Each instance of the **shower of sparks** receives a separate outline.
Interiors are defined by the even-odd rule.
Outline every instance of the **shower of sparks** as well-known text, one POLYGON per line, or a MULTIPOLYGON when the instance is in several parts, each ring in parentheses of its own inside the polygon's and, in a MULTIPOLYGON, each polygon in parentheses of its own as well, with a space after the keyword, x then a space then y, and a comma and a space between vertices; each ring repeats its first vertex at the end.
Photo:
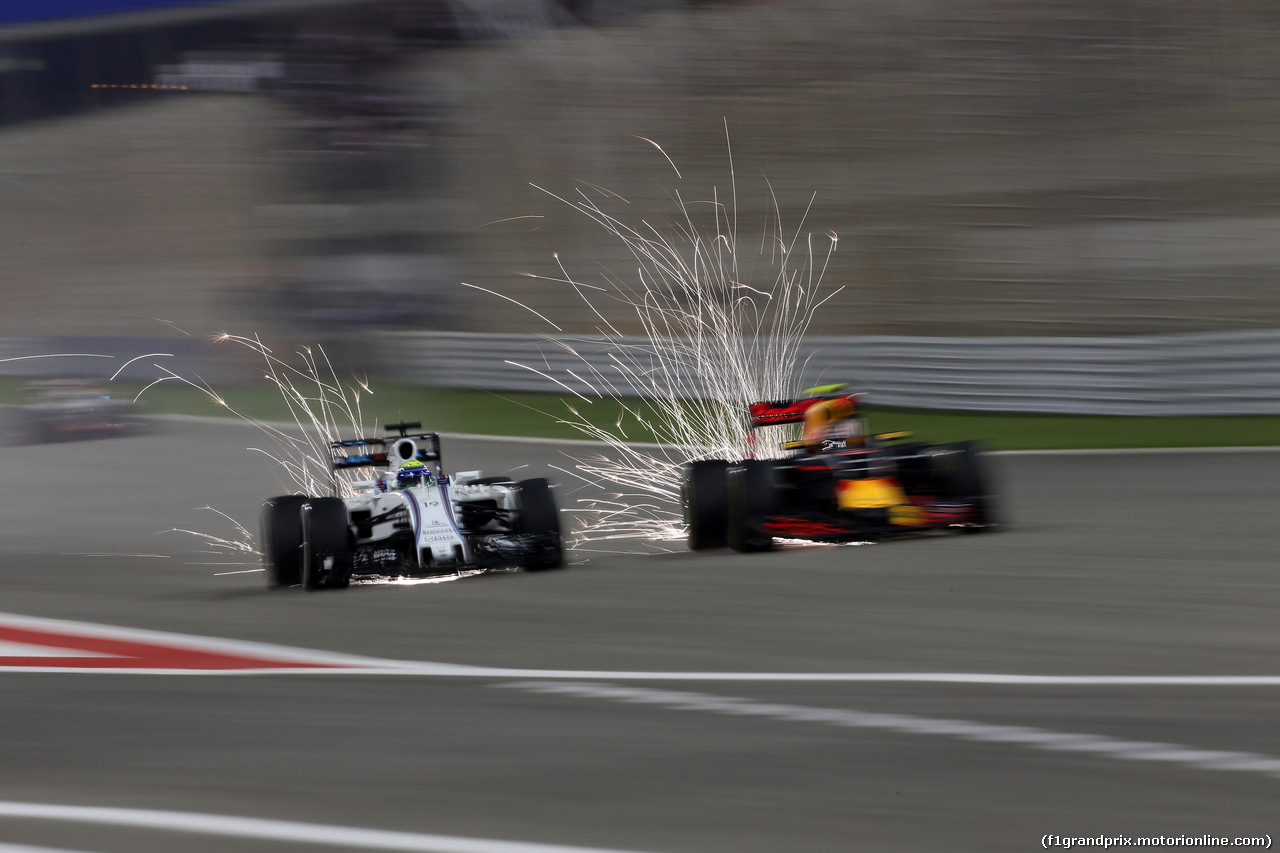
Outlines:
POLYGON ((254 536, 245 526, 226 513, 206 505, 202 510, 212 512, 221 517, 231 528, 230 538, 216 535, 207 532, 181 528, 172 528, 164 533, 177 533, 196 537, 205 545, 205 549, 199 552, 226 559, 213 563, 215 565, 253 565, 257 567, 250 571, 260 571, 261 552, 257 549, 254 536))
POLYGON ((417 577, 409 576, 392 576, 370 575, 352 579, 351 585, 356 586, 382 585, 397 586, 415 586, 446 583, 480 575, 500 573, 505 569, 467 569, 449 574, 417 577))
MULTIPOLYGON (((769 187, 772 205, 760 246, 740 247, 737 224, 737 182, 730 153, 731 192, 727 201, 715 190, 709 202, 685 202, 678 192, 672 193, 677 215, 667 223, 629 223, 603 208, 580 188, 570 196, 535 187, 586 216, 622 242, 637 266, 630 277, 606 273, 603 286, 584 283, 570 274, 556 255, 560 276, 529 276, 572 288, 593 317, 596 334, 612 345, 607 370, 593 366, 575 347, 582 343, 599 344, 599 338, 547 334, 547 342, 581 358, 583 369, 560 376, 520 363, 588 403, 609 398, 622 404, 626 413, 657 439, 657 445, 639 446, 628 439, 621 421, 608 429, 591 424, 574 401, 566 404, 571 415, 563 421, 606 446, 604 454, 579 459, 564 473, 607 491, 605 496, 583 499, 576 513, 583 521, 579 540, 638 539, 658 551, 662 542, 683 539, 686 532, 679 503, 681 471, 689 461, 714 458, 737 460, 747 457, 747 407, 751 402, 792 397, 798 390, 807 363, 801 356, 801 342, 818 309, 843 288, 825 288, 821 280, 839 239, 831 232, 816 236, 803 230, 813 197, 795 231, 784 231, 778 198, 769 187), (602 303, 625 306, 644 333, 638 337, 626 337, 604 312, 602 303), (589 388, 585 396, 569 386, 589 388), (626 402, 639 396, 639 406, 626 402)), ((761 441, 756 455, 771 455, 772 450, 761 441)))
POLYGON ((199 390, 212 402, 258 428, 267 440, 263 446, 248 448, 272 460, 288 490, 302 494, 335 494, 341 497, 353 495, 352 478, 331 471, 330 443, 366 432, 361 407, 361 396, 372 394, 367 380, 359 379, 345 385, 322 347, 302 347, 297 351, 298 363, 292 363, 278 356, 258 338, 222 333, 214 338, 215 342, 244 346, 262 358, 265 368, 264 378, 279 391, 293 421, 292 425, 281 426, 261 420, 235 410, 213 389, 202 381, 190 379, 157 365, 165 374, 159 381, 176 381, 199 390))
MULTIPOLYGON (((140 398, 148 388, 162 382, 177 382, 199 390, 213 403, 259 429, 265 440, 262 445, 248 448, 251 452, 265 456, 274 464, 285 492, 309 495, 332 494, 342 497, 353 495, 356 472, 335 472, 331 469, 330 443, 354 436, 368 434, 361 409, 361 396, 373 394, 366 379, 357 379, 345 384, 322 347, 301 347, 296 353, 296 363, 278 356, 258 338, 221 333, 213 341, 246 347, 261 358, 265 367, 264 378, 279 391, 294 423, 281 425, 257 419, 230 406, 225 399, 203 380, 187 377, 157 363, 152 365, 163 374, 139 393, 140 398)), ((247 565, 262 558, 254 535, 247 527, 225 513, 210 507, 202 508, 219 515, 230 529, 226 537, 195 530, 175 528, 167 532, 191 535, 201 539, 207 549, 202 553, 241 558, 233 564, 247 565)))

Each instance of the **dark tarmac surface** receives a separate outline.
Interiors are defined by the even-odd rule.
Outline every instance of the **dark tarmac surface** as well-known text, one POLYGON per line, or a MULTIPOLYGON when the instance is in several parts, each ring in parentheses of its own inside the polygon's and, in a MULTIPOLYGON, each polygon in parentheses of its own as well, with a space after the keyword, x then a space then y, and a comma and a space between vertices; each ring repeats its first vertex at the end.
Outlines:
MULTIPOLYGON (((845 548, 789 548, 762 555, 576 553, 570 569, 542 574, 504 573, 440 584, 361 586, 337 593, 268 592, 250 565, 223 565, 180 527, 227 535, 231 526, 206 504, 256 529, 258 500, 282 490, 255 430, 238 424, 171 420, 153 436, 0 449, 7 498, 0 516, 2 612, 409 660, 534 669, 741 674, 739 680, 587 678, 595 687, 555 687, 529 678, 404 675, 137 675, 0 672, 0 809, 13 802, 186 812, 413 833, 394 849, 368 833, 337 849, 500 850, 494 839, 603 850, 695 852, 1031 850, 1046 836, 1276 836, 1280 827, 1280 686, 777 681, 753 673, 965 673, 1023 675, 1280 675, 1280 563, 1275 524, 1280 452, 998 456, 1008 528, 995 535, 945 536, 845 548), (1217 751, 1248 754, 1225 763, 1217 751)), ((237 837, 0 816, 0 844, 99 852, 311 850, 322 842, 237 837)), ((565 479, 563 450, 541 443, 445 440, 447 468, 565 479)))

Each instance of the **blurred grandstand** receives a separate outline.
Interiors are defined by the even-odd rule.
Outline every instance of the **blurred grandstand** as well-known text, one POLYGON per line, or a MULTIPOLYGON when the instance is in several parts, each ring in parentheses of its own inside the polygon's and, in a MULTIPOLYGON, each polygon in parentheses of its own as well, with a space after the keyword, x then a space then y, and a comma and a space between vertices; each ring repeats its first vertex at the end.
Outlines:
MULTIPOLYGON (((152 317, 200 334, 220 328, 308 338, 385 329, 540 332, 529 313, 500 300, 464 295, 459 279, 535 304, 571 332, 596 326, 572 291, 519 273, 556 274, 553 253, 579 278, 631 269, 621 246, 596 226, 528 185, 569 193, 579 180, 625 197, 632 221, 672 219, 672 192, 688 201, 726 195, 735 169, 741 244, 759 247, 775 194, 784 227, 841 236, 826 281, 846 288, 820 317, 815 334, 1108 336, 1280 328, 1280 7, 1262 1, 936 0, 897 4, 829 0, 677 4, 626 0, 419 0, 404 2, 79 0, 79 16, 39 19, 40 2, 16 3, 0 30, 0 334, 164 335, 152 317), (637 136, 657 141, 680 170, 680 179, 661 155, 637 136)), ((628 333, 629 311, 621 305, 613 319, 628 333)))

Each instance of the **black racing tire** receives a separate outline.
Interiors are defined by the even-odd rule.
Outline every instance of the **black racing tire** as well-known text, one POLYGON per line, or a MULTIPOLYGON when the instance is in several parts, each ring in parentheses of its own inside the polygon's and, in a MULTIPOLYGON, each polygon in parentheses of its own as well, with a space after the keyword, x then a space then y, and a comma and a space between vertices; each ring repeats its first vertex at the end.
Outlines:
POLYGON ((684 467, 681 494, 685 522, 687 526, 687 543, 690 550, 696 551, 726 547, 727 501, 727 475, 730 465, 725 459, 695 460, 684 467))
POLYGON ((529 559, 520 565, 529 572, 559 568, 563 565, 563 546, 560 516, 549 482, 543 478, 534 478, 515 483, 519 507, 513 527, 516 534, 541 534, 549 536, 551 543, 539 556, 529 559))
POLYGON ((748 460, 729 469, 727 477, 727 514, 726 537, 728 546, 733 550, 744 553, 767 551, 773 547, 773 538, 763 531, 764 518, 777 510, 777 488, 773 481, 773 466, 766 460, 748 460))
POLYGON ((971 525, 959 528, 963 532, 972 533, 993 531, 998 525, 998 517, 987 458, 980 443, 963 440, 946 446, 955 452, 947 473, 951 494, 957 498, 972 503, 975 509, 975 517, 971 525))
POLYGON ((267 499, 263 504, 260 515, 260 544, 267 585, 271 588, 291 587, 301 583, 301 555, 302 535, 300 511, 308 499, 299 495, 284 495, 267 499))
POLYGON ((352 537, 348 512, 345 504, 340 498, 311 498, 301 509, 302 551, 302 586, 308 590, 335 589, 347 588, 350 581, 350 555, 352 548, 352 537))
POLYGON ((932 472, 928 453, 929 447, 925 442, 913 441, 909 442, 896 442, 889 446, 894 463, 897 478, 908 493, 925 492, 930 491, 932 472))

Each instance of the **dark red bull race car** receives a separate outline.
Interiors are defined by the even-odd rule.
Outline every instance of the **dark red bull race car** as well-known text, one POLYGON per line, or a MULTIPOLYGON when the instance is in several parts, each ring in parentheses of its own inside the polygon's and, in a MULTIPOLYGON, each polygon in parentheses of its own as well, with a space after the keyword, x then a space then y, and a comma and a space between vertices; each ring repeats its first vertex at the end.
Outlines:
POLYGON ((694 551, 728 546, 743 553, 771 549, 775 539, 838 543, 871 540, 938 529, 973 532, 993 529, 997 521, 983 451, 974 441, 934 444, 910 440, 910 432, 868 434, 856 395, 841 393, 841 385, 810 389, 798 399, 752 403, 748 409, 750 427, 747 460, 737 461, 718 459, 697 460, 685 466, 681 491, 689 546, 694 551), (776 445, 785 455, 781 458, 763 458, 761 443, 774 426, 791 428, 776 445))

